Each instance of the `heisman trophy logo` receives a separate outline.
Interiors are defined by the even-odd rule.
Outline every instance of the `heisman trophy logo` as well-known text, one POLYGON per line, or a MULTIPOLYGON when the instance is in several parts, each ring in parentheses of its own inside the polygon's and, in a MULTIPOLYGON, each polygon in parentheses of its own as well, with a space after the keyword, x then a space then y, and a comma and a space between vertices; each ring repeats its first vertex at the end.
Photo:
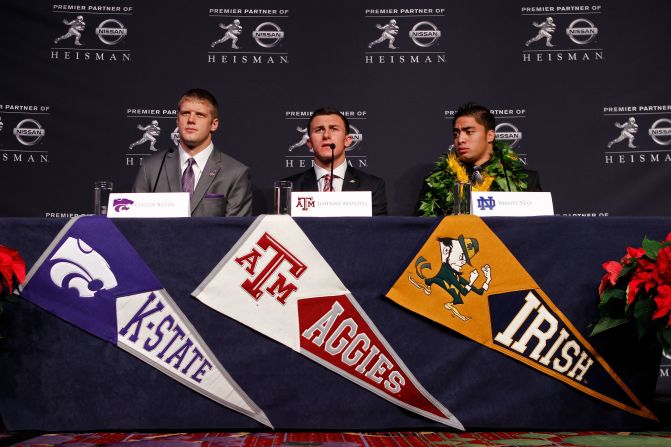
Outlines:
MULTIPOLYGON (((285 37, 284 31, 275 22, 263 22, 256 27, 252 33, 253 38, 259 46, 269 49, 274 47, 280 43, 285 37)), ((232 49, 240 49, 238 41, 243 32, 243 27, 239 19, 235 19, 229 24, 219 23, 218 26, 225 31, 224 36, 219 39, 212 42, 210 46, 213 48, 230 40, 232 49)))
MULTIPOLYGON (((420 21, 413 26, 408 35, 413 42, 419 47, 426 48, 433 46, 441 36, 441 32, 434 23, 427 21, 420 21)), ((399 49, 394 44, 400 29, 396 19, 392 19, 384 25, 376 24, 376 28, 381 30, 380 37, 368 44, 369 49, 386 41, 389 49, 399 49)))
MULTIPOLYGON (((106 45, 113 46, 118 44, 127 36, 128 32, 123 23, 116 19, 105 19, 95 28, 95 33, 99 40, 106 45)), ((72 20, 63 19, 62 21, 68 28, 65 33, 54 40, 54 44, 67 39, 74 37, 74 43, 77 47, 84 45, 81 41, 82 35, 86 28, 86 24, 82 15, 78 15, 72 20)))

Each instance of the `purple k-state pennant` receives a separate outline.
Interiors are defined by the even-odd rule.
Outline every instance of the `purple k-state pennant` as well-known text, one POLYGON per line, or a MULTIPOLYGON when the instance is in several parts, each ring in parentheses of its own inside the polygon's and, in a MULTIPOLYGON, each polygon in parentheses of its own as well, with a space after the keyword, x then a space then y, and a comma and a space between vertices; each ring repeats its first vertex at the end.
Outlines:
POLYGON ((81 216, 72 219, 67 223, 34 265, 19 288, 21 296, 38 306, 104 340, 114 344, 188 387, 225 406, 248 416, 268 426, 273 427, 264 413, 244 392, 230 376, 139 255, 111 221, 105 217, 81 216))

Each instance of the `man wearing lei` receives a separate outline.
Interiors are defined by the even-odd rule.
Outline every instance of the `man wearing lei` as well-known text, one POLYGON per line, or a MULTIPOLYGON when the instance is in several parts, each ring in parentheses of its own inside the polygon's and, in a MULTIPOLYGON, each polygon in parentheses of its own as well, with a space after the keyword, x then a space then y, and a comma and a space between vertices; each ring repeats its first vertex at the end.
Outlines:
POLYGON ((527 169, 511 147, 495 140, 495 119, 490 110, 480 104, 468 103, 459 107, 453 119, 454 146, 436 162, 436 169, 424 179, 424 183, 417 210, 420 216, 434 216, 451 214, 453 206, 452 190, 455 182, 471 183, 473 191, 541 191, 538 172, 527 169))

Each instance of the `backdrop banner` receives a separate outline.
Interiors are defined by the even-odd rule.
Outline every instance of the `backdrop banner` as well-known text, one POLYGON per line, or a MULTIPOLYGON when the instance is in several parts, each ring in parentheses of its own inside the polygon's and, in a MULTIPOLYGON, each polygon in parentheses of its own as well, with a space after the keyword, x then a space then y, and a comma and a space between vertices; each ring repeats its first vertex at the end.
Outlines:
POLYGON ((214 146, 251 167, 254 215, 271 212, 273 182, 312 166, 312 154, 306 145, 308 116, 314 109, 329 105, 340 109, 350 121, 353 143, 346 152, 349 164, 385 179, 390 214, 414 215, 423 179, 452 142, 452 117, 460 104, 472 100, 488 106, 495 115, 498 138, 511 145, 530 168, 539 171, 543 190, 552 192, 556 214, 588 216, 671 215, 671 201, 665 199, 671 163, 671 93, 668 87, 670 32, 671 3, 663 0, 642 0, 634 2, 527 0, 465 2, 450 0, 369 0, 341 2, 336 9, 327 3, 292 0, 191 0, 188 4, 151 0, 66 0, 0 1, 0 64, 3 68, 0 104, 0 216, 68 217, 93 211, 93 183, 100 179, 114 182, 114 192, 129 192, 143 159, 159 150, 177 147, 176 112, 178 99, 188 88, 201 87, 213 92, 220 104, 220 127, 214 134, 214 146))

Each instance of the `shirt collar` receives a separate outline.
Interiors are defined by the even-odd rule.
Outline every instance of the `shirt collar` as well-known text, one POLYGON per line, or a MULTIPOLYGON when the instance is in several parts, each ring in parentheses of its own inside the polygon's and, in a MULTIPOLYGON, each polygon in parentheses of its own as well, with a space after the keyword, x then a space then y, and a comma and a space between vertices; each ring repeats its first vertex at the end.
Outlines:
MULTIPOLYGON (((345 180, 344 179, 347 167, 347 163, 346 160, 338 166, 333 168, 333 173, 335 177, 345 180)), ((314 166, 316 177, 319 181, 325 174, 329 174, 331 173, 330 169, 325 169, 315 164, 314 166)))
MULTIPOLYGON (((208 159, 212 153, 214 148, 212 141, 205 149, 201 151, 197 154, 191 157, 195 159, 195 162, 201 171, 203 170, 208 159)), ((188 158, 192 158, 185 152, 180 142, 179 148, 180 166, 185 166, 187 162, 188 158)))

